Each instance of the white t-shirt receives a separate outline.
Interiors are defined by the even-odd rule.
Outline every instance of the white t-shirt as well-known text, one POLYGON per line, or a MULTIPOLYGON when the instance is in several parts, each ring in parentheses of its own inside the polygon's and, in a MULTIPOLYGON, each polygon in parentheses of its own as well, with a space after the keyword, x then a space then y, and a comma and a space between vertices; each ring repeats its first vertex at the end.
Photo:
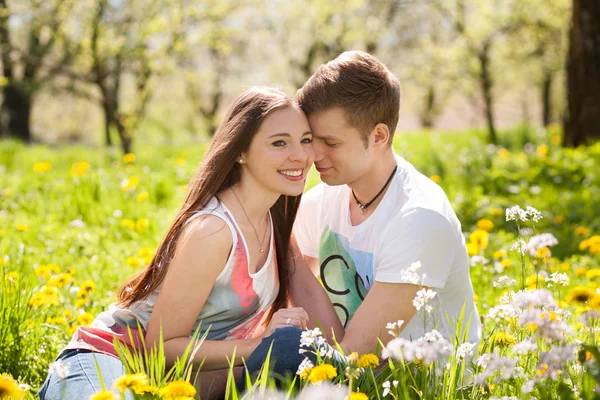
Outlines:
POLYGON ((396 283, 407 282, 402 273, 416 262, 421 262, 421 268, 417 271, 421 284, 432 288, 438 293, 431 303, 435 310, 426 317, 423 308, 404 327, 400 337, 416 339, 434 327, 448 339, 454 336, 456 325, 464 305, 463 331, 470 318, 467 342, 479 343, 481 336, 481 325, 474 301, 465 241, 460 224, 445 193, 437 184, 417 171, 413 166, 397 155, 398 168, 383 198, 373 213, 361 224, 353 227, 350 221, 349 202, 352 197, 351 190, 347 185, 331 186, 322 183, 307 192, 303 197, 294 228, 294 234, 303 254, 319 259, 320 279, 342 323, 346 327, 375 281, 396 283))

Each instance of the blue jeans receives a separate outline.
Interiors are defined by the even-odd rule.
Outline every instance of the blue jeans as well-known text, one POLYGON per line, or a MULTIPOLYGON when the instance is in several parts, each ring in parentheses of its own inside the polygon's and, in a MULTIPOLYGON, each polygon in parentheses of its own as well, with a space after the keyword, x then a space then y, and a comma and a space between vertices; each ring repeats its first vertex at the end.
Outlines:
MULTIPOLYGON (((246 369, 249 375, 254 379, 259 372, 267 358, 268 353, 271 348, 271 352, 269 362, 270 376, 276 378, 276 382, 279 384, 287 377, 294 377, 302 361, 307 357, 314 363, 316 362, 316 356, 311 353, 299 354, 300 341, 302 330, 296 327, 277 328, 272 335, 263 339, 246 361, 246 369)), ((245 370, 237 385, 238 390, 241 394, 245 389, 245 370)))
MULTIPOLYGON (((39 396, 41 400, 57 400, 80 399, 87 399, 93 394, 103 389, 101 385, 96 366, 97 362, 104 385, 107 390, 111 390, 115 380, 125 374, 125 369, 122 363, 119 359, 112 356, 87 350, 81 350, 65 350, 59 354, 56 360, 68 364, 69 370, 68 376, 64 380, 60 380, 54 375, 49 375, 39 392, 39 396)), ((130 400, 134 398, 128 392, 124 398, 130 400)))

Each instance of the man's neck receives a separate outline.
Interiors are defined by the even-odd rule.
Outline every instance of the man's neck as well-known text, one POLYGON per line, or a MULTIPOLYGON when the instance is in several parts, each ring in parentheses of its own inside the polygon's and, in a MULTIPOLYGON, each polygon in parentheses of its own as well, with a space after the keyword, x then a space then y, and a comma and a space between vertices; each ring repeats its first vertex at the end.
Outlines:
MULTIPOLYGON (((356 197, 362 204, 366 204, 372 200, 385 186, 391 175, 397 165, 397 161, 391 148, 386 154, 371 167, 373 168, 357 180, 350 183, 348 185, 356 197)), ((381 201, 390 185, 388 185, 384 190, 364 211, 364 214, 353 197, 351 195, 350 204, 351 215, 358 215, 358 213, 365 216, 365 218, 352 219, 353 225, 361 222, 372 213, 381 201)))

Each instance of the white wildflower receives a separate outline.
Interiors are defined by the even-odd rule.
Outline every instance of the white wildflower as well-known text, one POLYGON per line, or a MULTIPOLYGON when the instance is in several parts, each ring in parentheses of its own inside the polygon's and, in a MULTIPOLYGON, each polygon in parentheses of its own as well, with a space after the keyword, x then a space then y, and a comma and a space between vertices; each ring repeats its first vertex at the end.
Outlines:
POLYGON ((51 375, 55 375, 58 379, 62 381, 63 380, 69 375, 69 369, 70 367, 68 363, 66 363, 62 362, 64 361, 58 360, 49 365, 48 373, 51 375))
POLYGON ((420 278, 417 272, 421 267, 421 263, 418 261, 411 264, 410 267, 405 270, 400 271, 400 283, 406 283, 415 284, 415 285, 420 283, 420 278))
POLYGON ((521 355, 526 355, 532 353, 534 353, 538 348, 537 344, 533 339, 529 338, 525 340, 514 345, 512 349, 514 353, 521 355))
POLYGON ((473 350, 477 344, 473 343, 467 342, 459 346, 456 352, 456 357, 459 359, 465 359, 465 358, 473 356, 473 350))
POLYGON ((522 393, 527 394, 533 392, 535 384, 536 384, 535 380, 528 380, 522 385, 521 389, 522 393))
POLYGON ((522 221, 524 222, 528 220, 527 214, 520 206, 516 205, 514 206, 506 209, 506 221, 512 221, 510 220, 518 221, 522 221))
POLYGON ((301 364, 300 364, 296 373, 297 375, 301 375, 306 369, 312 369, 314 366, 312 362, 311 362, 309 358, 304 358, 304 359, 301 364))
POLYGON ((443 357, 447 357, 451 352, 451 345, 438 331, 434 330, 430 332, 427 332, 424 336, 413 341, 402 338, 397 338, 390 341, 382 352, 382 358, 388 358, 392 357, 395 359, 408 362, 421 361, 423 365, 428 366, 434 362, 439 360, 443 357))
POLYGON ((526 212, 529 217, 535 222, 539 222, 543 217, 542 213, 535 208, 530 206, 527 206, 526 208, 526 212))
POLYGON ((318 338, 322 338, 322 334, 321 330, 317 327, 316 329, 303 331, 301 334, 300 347, 310 347, 318 341, 318 338))
POLYGON ((516 282, 516 280, 508 276, 500 276, 497 280, 492 283, 493 287, 500 288, 505 288, 513 286, 516 282))
POLYGON ((430 299, 431 301, 438 293, 433 290, 424 288, 419 290, 413 300, 413 304, 417 311, 424 307, 427 312, 431 312, 433 308, 428 304, 430 299))
POLYGON ((523 256, 528 252, 528 246, 523 239, 519 239, 511 246, 510 250, 512 251, 516 251, 523 256))
POLYGON ((537 250, 546 247, 554 246, 559 243, 552 233, 541 233, 543 234, 536 235, 530 238, 529 242, 527 244, 527 248, 529 252, 530 256, 535 257, 537 254, 537 250))
POLYGON ((547 279, 547 281, 562 286, 568 286, 570 282, 568 275, 564 273, 554 272, 547 279))

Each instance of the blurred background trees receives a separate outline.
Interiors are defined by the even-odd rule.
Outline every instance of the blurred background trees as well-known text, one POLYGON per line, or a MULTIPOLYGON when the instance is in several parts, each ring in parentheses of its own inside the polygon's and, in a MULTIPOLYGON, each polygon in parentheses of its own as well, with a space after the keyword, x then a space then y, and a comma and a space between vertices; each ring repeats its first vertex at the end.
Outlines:
POLYGON ((434 128, 446 130, 478 126, 485 127, 490 143, 498 142, 497 128, 522 123, 538 126, 566 123, 565 145, 580 145, 600 135, 600 30, 600 4, 595 0, 428 0, 308 0, 304 2, 241 0, 0 0, 0 135, 26 141, 83 141, 88 143, 119 144, 124 152, 130 152, 137 137, 146 140, 203 140, 215 132, 226 103, 251 84, 278 85, 293 94, 319 66, 347 49, 361 49, 378 55, 400 78, 403 90, 400 129, 434 128))

